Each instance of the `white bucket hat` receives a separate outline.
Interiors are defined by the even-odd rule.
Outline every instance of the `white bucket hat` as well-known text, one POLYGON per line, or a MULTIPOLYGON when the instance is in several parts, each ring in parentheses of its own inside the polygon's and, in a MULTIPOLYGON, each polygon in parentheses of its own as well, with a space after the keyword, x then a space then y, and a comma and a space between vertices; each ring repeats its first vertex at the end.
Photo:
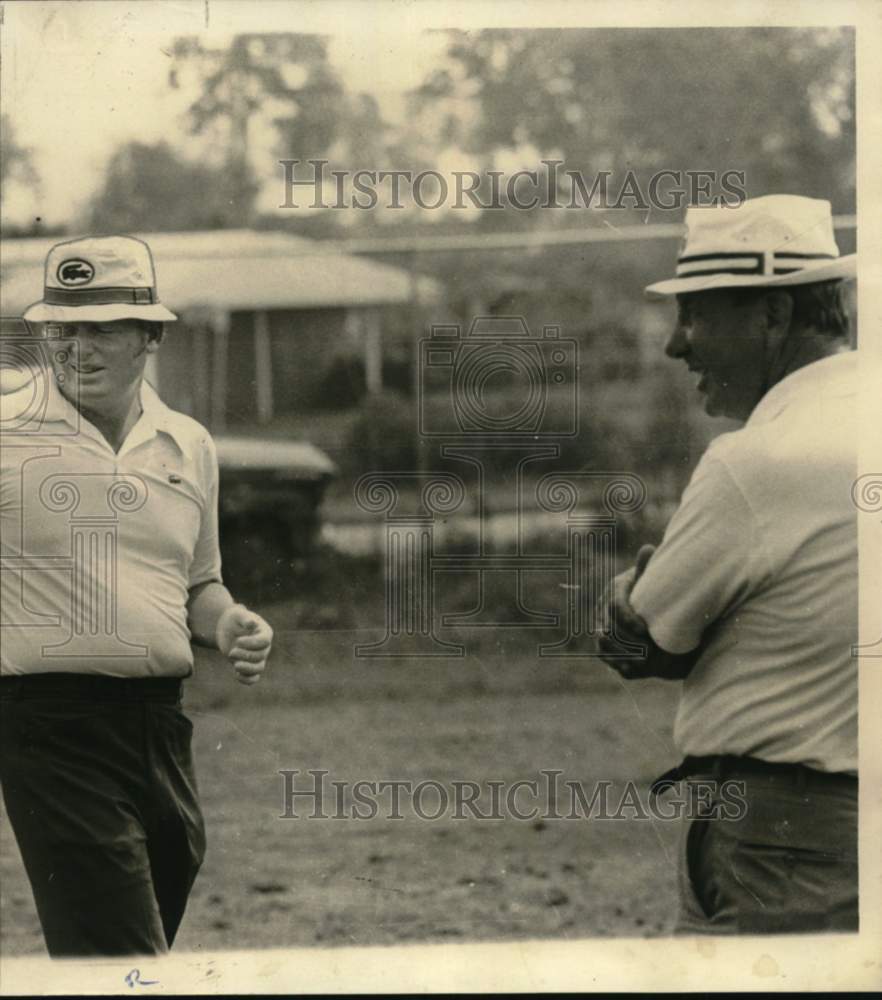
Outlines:
POLYGON ((43 299, 26 309, 23 319, 34 322, 97 322, 131 318, 159 321, 173 321, 178 317, 158 301, 154 267, 149 247, 143 241, 127 236, 89 237, 54 245, 47 255, 45 270, 43 299))
POLYGON ((719 288, 759 286, 788 286, 855 277, 856 255, 841 256, 834 237, 831 206, 828 201, 792 195, 770 195, 744 201, 738 206, 713 206, 688 208, 685 221, 687 231, 678 258, 675 278, 651 284, 644 290, 649 299, 659 299, 678 294, 719 288))

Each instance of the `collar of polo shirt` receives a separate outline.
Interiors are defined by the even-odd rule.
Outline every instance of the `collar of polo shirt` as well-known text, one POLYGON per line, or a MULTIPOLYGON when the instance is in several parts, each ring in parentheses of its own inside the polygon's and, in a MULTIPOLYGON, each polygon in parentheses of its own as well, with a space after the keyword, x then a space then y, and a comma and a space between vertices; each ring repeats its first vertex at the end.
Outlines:
MULTIPOLYGON (((45 394, 46 404, 40 416, 40 421, 53 422, 64 422, 75 429, 79 428, 79 414, 75 407, 60 391, 55 381, 47 371, 43 370, 13 392, 3 397, 3 419, 13 418, 17 411, 17 397, 24 400, 24 408, 35 395, 45 394), (44 387, 35 386, 35 380, 42 380, 44 387)), ((142 416, 138 422, 150 435, 160 430, 171 436, 182 453, 188 458, 193 458, 191 443, 187 434, 183 433, 175 412, 166 405, 147 381, 141 381, 139 400, 142 408, 142 416)))
POLYGON ((838 383, 833 376, 839 372, 845 373, 857 366, 857 355, 855 351, 847 350, 815 361, 792 372, 773 386, 761 399, 748 418, 747 425, 758 425, 767 423, 774 419, 796 398, 802 398, 805 391, 813 392, 820 397, 827 394, 836 394, 838 383))

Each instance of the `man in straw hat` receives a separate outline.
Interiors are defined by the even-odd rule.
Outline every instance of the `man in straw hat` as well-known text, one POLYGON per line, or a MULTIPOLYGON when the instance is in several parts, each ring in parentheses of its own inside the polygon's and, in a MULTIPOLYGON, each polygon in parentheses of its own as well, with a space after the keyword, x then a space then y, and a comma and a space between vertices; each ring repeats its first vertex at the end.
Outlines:
POLYGON ((43 350, 46 366, 31 365, 31 378, 0 397, 3 435, 0 502, 3 536, 0 767, 5 803, 31 884, 49 954, 76 956, 165 952, 172 944, 204 853, 204 829, 191 758, 191 724, 181 710, 182 680, 193 671, 192 641, 222 650, 245 685, 259 680, 271 648, 272 630, 262 618, 235 602, 221 581, 217 520, 218 472, 214 443, 199 423, 166 407, 143 377, 147 358, 160 348, 164 323, 177 319, 157 298, 153 264, 147 244, 128 236, 74 240, 52 247, 46 260, 44 297, 24 314, 42 336, 17 344, 25 365, 43 350))
POLYGON ((643 546, 634 568, 616 578, 601 610, 615 618, 618 633, 648 649, 642 662, 617 658, 612 640, 601 640, 601 653, 623 677, 684 678, 673 738, 685 760, 652 784, 655 795, 686 778, 693 794, 703 780, 711 791, 685 829, 680 860, 680 933, 762 933, 857 930, 857 666, 851 650, 857 639, 857 530, 851 489, 856 477, 856 354, 851 350, 842 281, 854 275, 855 259, 838 255, 829 202, 776 194, 745 201, 740 207, 690 208, 675 278, 648 286, 650 298, 676 297, 678 317, 665 352, 694 371, 707 413, 743 421, 743 428, 718 436, 703 455, 658 548, 643 546), (729 795, 740 794, 740 807, 721 809, 720 791, 728 781, 729 795))

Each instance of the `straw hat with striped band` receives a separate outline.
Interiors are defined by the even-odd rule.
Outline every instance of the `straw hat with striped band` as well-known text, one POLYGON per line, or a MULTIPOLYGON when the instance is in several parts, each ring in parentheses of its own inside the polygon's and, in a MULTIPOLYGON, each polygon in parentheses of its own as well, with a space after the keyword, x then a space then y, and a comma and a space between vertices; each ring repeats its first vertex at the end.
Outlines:
POLYGON ((693 207, 687 210, 685 222, 687 230, 677 262, 676 277, 649 285, 645 290, 648 299, 661 299, 678 294, 721 288, 760 286, 788 286, 855 277, 856 255, 841 256, 834 238, 831 206, 828 201, 792 195, 770 195, 744 201, 738 206, 693 207))

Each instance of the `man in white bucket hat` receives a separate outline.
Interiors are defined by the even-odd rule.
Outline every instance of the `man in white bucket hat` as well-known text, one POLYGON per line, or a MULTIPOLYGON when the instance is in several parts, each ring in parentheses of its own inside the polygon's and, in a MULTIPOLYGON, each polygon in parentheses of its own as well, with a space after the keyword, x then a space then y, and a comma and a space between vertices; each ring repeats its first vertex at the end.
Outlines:
POLYGON ((707 412, 744 422, 740 429, 718 436, 704 453, 658 548, 643 546, 634 568, 620 575, 603 601, 620 634, 648 649, 642 662, 619 659, 611 639, 599 643, 607 662, 625 678, 660 677, 684 680, 673 738, 685 760, 653 783, 653 795, 685 779, 692 792, 709 780, 712 794, 690 817, 681 848, 679 932, 727 934, 857 930, 858 915, 857 854, 857 665, 851 651, 857 640, 857 529, 851 490, 857 475, 856 356, 851 347, 841 280, 855 275, 855 258, 838 255, 829 202, 796 196, 774 195, 746 201, 739 207, 690 208, 675 277, 647 287, 650 298, 677 297, 678 318, 665 350, 696 373, 707 412))
POLYGON ((271 647, 272 629, 262 618, 235 602, 221 581, 217 520, 218 470, 213 441, 202 426, 165 406, 144 378, 145 360, 161 346, 164 322, 177 319, 158 299, 150 248, 131 236, 73 240, 51 248, 46 261, 44 298, 24 313, 42 336, 14 344, 25 362, 46 359, 42 371, 37 363, 0 398, 0 524, 3 538, 2 615, 0 634, 0 774, 7 809, 31 884, 48 949, 52 956, 151 954, 167 951, 174 939, 204 852, 204 830, 190 752, 191 724, 181 710, 182 680, 193 671, 192 641, 222 649, 243 684, 259 681, 271 647))

